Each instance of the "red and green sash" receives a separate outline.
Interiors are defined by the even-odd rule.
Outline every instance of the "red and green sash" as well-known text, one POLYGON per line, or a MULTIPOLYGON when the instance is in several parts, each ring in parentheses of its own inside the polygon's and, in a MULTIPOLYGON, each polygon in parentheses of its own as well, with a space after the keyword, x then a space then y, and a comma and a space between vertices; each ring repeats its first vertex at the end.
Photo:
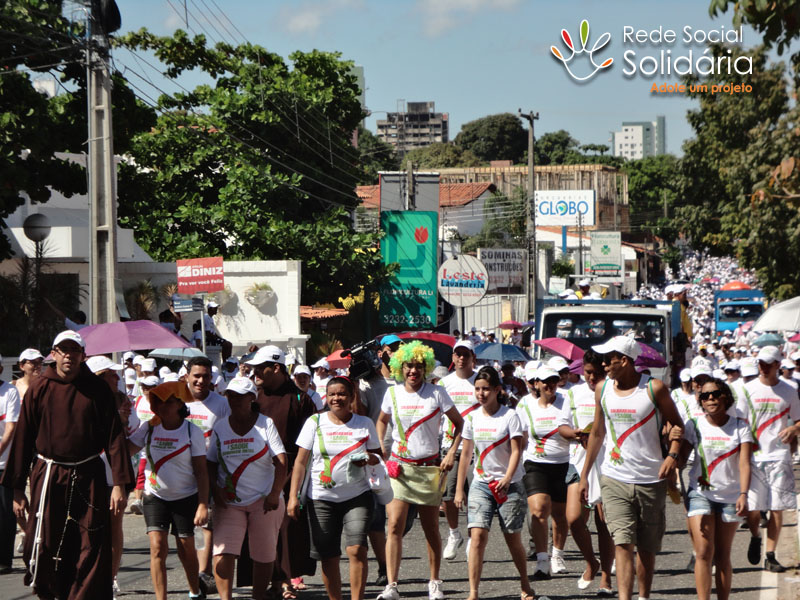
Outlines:
POLYGON ((530 424, 530 433, 534 440, 535 446, 534 450, 535 456, 540 457, 546 456, 545 448, 545 444, 547 440, 558 432, 558 427, 557 427, 540 438, 535 431, 535 422, 529 409, 528 402, 524 402, 523 406, 527 414, 530 424))
POLYGON ((479 455, 476 448, 475 452, 477 460, 475 470, 482 477, 484 474, 483 461, 491 451, 509 441, 510 437, 508 433, 507 435, 487 446, 479 455))
POLYGON ((605 396, 605 390, 608 380, 604 383, 601 392, 601 404, 606 420, 608 423, 613 445, 609 455, 612 464, 619 465, 623 464, 624 460, 621 454, 621 446, 626 439, 635 431, 643 427, 651 419, 656 416, 657 410, 652 389, 652 379, 648 382, 649 390, 648 396, 654 405, 652 411, 639 422, 630 427, 618 437, 615 430, 614 424, 606 405, 605 396))
POLYGON ((439 407, 436 410, 410 425, 407 431, 403 428, 400 418, 397 405, 395 390, 394 386, 389 388, 390 393, 392 400, 395 420, 395 424, 400 440, 398 444, 398 453, 400 457, 407 457, 408 453, 408 440, 412 433, 420 426, 431 419, 439 415, 441 411, 439 407))
POLYGON ((325 447, 324 436, 319 421, 319 415, 314 415, 313 417, 317 425, 316 430, 320 455, 323 459, 324 466, 323 470, 320 474, 320 482, 323 487, 327 489, 333 488, 336 485, 332 477, 332 472, 337 463, 345 456, 360 447, 366 444, 369 439, 368 435, 355 443, 341 451, 331 459, 325 447))
MULTIPOLYGON (((166 462, 188 450, 191 446, 191 440, 185 445, 166 455, 154 462, 151 452, 151 443, 154 426, 150 424, 148 431, 145 447, 146 458, 150 467, 150 471, 148 481, 153 490, 157 490, 161 487, 158 482, 157 475, 158 471, 166 462)), ((187 421, 187 433, 189 423, 187 421)))
POLYGON ((710 483, 710 479, 714 469, 721 463, 728 458, 737 454, 741 448, 741 443, 737 444, 733 449, 719 456, 709 463, 707 463, 702 442, 702 436, 696 419, 692 419, 695 428, 697 439, 697 454, 700 458, 701 469, 701 473, 698 477, 698 483, 701 489, 706 490, 713 489, 710 483))
POLYGON ((242 502, 236 493, 236 486, 240 478, 247 466, 264 456, 270 449, 266 441, 264 446, 259 452, 241 462, 232 474, 231 474, 224 461, 222 454, 221 442, 219 436, 217 438, 217 451, 219 463, 225 474, 225 499, 229 502, 242 502))

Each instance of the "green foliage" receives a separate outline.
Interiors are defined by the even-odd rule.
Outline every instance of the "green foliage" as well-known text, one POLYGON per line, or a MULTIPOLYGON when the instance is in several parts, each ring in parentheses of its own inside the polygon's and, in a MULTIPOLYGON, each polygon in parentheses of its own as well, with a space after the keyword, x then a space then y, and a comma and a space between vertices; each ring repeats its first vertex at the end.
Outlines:
POLYGON ((453 142, 463 150, 468 150, 480 160, 486 162, 494 160, 510 160, 514 163, 521 162, 527 147, 527 130, 523 128, 521 121, 517 116, 510 113, 490 115, 464 124, 453 142))
POLYGON ((734 26, 738 27, 744 23, 751 26, 762 35, 764 43, 769 47, 777 44, 777 50, 780 55, 800 33, 800 3, 796 0, 711 0, 709 7, 709 14, 714 17, 726 11, 732 5, 734 26))
POLYGON ((142 30, 122 37, 119 43, 136 51, 152 51, 173 78, 193 69, 204 73, 213 83, 199 85, 192 90, 158 98, 161 114, 154 128, 136 135, 129 150, 136 164, 121 167, 119 222, 135 230, 137 242, 157 261, 219 254, 230 260, 295 259, 303 261, 303 303, 332 301, 365 285, 378 285, 388 274, 376 249, 378 235, 354 233, 349 213, 358 203, 354 188, 365 176, 350 138, 363 117, 350 62, 340 61, 338 54, 315 51, 292 53, 288 66, 281 57, 251 43, 234 47, 221 43, 209 48, 203 36, 191 38, 181 31, 166 39, 142 30))
POLYGON ((579 142, 574 138, 565 130, 557 130, 559 131, 545 133, 537 138, 535 144, 535 165, 568 164, 573 164, 581 162, 582 155, 580 152, 579 142))
POLYGON ((476 235, 470 237, 462 244, 462 253, 476 252, 478 248, 489 248, 493 247, 506 248, 525 248, 527 240, 526 235, 526 217, 527 211, 525 190, 521 187, 516 187, 510 197, 496 194, 485 202, 485 222, 480 232, 476 235))
POLYGON ((359 181, 359 185, 371 185, 378 184, 378 171, 395 171, 400 168, 399 159, 396 152, 392 146, 380 139, 368 130, 359 125, 358 132, 358 142, 359 160, 362 171, 359 181))
POLYGON ((464 150, 459 146, 448 143, 434 143, 427 146, 409 151, 404 155, 404 163, 411 161, 417 169, 435 169, 459 167, 476 167, 482 165, 482 161, 469 150, 464 150))
POLYGON ((552 275, 555 277, 563 277, 565 278, 575 273, 575 266, 573 262, 569 260, 566 256, 563 256, 552 263, 551 268, 552 275))
POLYGON ((623 168, 628 176, 630 222, 633 230, 642 229, 672 242, 676 239, 676 233, 669 218, 664 219, 664 201, 667 203, 668 215, 672 213, 677 196, 679 169, 679 161, 674 155, 666 154, 626 162, 623 168))

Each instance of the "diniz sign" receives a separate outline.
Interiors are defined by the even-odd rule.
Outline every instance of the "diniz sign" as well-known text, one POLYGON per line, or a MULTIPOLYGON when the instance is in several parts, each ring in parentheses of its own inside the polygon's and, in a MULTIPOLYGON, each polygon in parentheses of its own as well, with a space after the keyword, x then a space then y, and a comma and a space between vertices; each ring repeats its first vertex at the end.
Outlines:
POLYGON ((204 258, 177 260, 177 278, 178 294, 192 294, 202 292, 216 292, 224 289, 223 257, 210 257, 204 258))
POLYGON ((461 307, 470 306, 480 301, 487 293, 489 276, 486 268, 482 262, 473 256, 461 255, 457 257, 449 259, 442 264, 438 272, 438 287, 441 298, 454 306, 461 307))

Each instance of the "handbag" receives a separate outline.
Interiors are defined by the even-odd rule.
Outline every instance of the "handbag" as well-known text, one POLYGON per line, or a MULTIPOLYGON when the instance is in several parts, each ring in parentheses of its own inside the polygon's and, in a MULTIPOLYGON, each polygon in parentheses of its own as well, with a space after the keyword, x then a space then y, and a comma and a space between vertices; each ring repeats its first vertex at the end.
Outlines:
POLYGON ((385 462, 380 456, 378 464, 366 466, 367 472, 367 479, 370 490, 374 493, 376 498, 379 503, 385 505, 392 501, 394 497, 390 479, 385 462))

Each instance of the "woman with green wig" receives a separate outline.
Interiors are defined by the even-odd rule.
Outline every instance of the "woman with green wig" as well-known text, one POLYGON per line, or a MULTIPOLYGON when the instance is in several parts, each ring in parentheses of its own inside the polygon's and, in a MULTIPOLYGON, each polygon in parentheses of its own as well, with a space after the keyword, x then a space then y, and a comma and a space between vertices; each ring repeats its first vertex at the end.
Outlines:
POLYGON ((384 397, 376 426, 379 439, 382 445, 388 423, 393 423, 391 452, 383 448, 392 482, 394 498, 386 507, 388 525, 387 530, 386 553, 388 585, 377 599, 396 600, 400 598, 397 581, 402 554, 402 537, 409 506, 416 504, 427 544, 430 573, 428 588, 429 600, 444 599, 439 575, 442 553, 442 545, 439 530, 439 507, 442 496, 442 486, 446 481, 446 474, 452 467, 461 442, 462 418, 445 389, 425 381, 435 367, 434 350, 418 341, 413 341, 399 347, 392 357, 389 366, 397 384, 389 388, 384 397), (446 455, 440 459, 439 432, 443 416, 447 416, 454 425, 454 441, 446 455))

